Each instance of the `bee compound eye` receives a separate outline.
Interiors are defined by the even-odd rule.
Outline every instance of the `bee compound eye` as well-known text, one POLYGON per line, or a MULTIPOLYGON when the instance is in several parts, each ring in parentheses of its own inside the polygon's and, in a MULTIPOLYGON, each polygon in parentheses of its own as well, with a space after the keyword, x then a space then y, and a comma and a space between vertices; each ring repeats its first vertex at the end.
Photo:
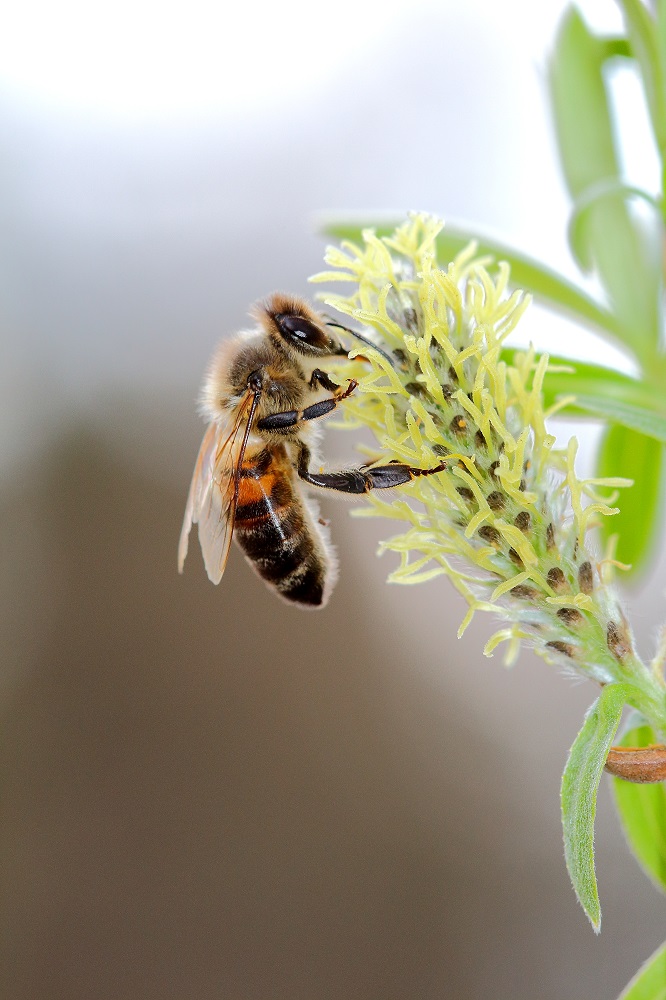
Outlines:
POLYGON ((306 318, 298 315, 278 314, 275 318, 281 332, 284 337, 294 343, 305 345, 317 349, 327 349, 327 340, 324 334, 313 322, 306 318))

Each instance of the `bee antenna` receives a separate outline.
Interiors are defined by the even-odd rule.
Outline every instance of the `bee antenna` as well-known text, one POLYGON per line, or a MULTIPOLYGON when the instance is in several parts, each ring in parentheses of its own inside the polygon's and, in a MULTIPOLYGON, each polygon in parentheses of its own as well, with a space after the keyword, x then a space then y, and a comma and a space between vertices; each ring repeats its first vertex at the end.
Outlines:
POLYGON ((394 361, 389 354, 373 342, 370 339, 334 320, 326 320, 325 325, 337 328, 347 333, 367 346, 372 348, 382 355, 389 364, 394 368, 394 361))

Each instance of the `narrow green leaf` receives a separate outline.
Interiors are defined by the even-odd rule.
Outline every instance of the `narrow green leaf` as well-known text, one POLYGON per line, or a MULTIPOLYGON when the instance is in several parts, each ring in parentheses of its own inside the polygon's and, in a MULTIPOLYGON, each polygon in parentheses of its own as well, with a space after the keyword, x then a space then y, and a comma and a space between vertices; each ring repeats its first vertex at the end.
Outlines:
POLYGON ((617 1000, 666 1000, 666 944, 664 944, 649 958, 630 982, 617 1000))
POLYGON ((550 88, 561 159, 567 185, 573 197, 577 198, 593 185, 602 180, 620 176, 609 109, 601 68, 605 53, 601 40, 589 31, 579 12, 574 8, 569 8, 561 22, 550 66, 550 88))
MULTIPOLYGON (((616 319, 605 309, 575 286, 538 262, 500 242, 468 229, 463 230, 447 226, 437 237, 437 248, 440 261, 445 265, 473 241, 477 243, 479 255, 492 257, 496 261, 507 261, 511 268, 511 282, 513 286, 523 289, 557 310, 568 314, 614 339, 615 343, 626 349, 616 319)), ((362 231, 367 228, 373 228, 379 236, 391 235, 398 223, 385 220, 381 221, 369 219, 361 221, 329 220, 323 223, 321 231, 334 238, 360 242, 362 231)))
MULTIPOLYGON (((658 59, 662 68, 662 79, 665 72, 664 67, 666 67, 666 0, 656 0, 656 29, 655 33, 658 59)), ((666 80, 664 85, 666 86, 666 80)))
MULTIPOLYGON (((655 411, 662 405, 663 395, 644 382, 610 368, 557 355, 549 355, 549 367, 554 368, 570 368, 570 371, 547 371, 543 384, 544 404, 547 409, 562 397, 580 394, 590 400, 598 400, 601 407, 609 399, 655 411)), ((559 411, 563 415, 583 415, 589 412, 574 403, 559 411)), ((500 357, 509 364, 513 364, 516 355, 522 349, 504 348, 500 357)), ((536 364, 541 355, 535 357, 536 364)))
MULTIPOLYGON (((655 219, 660 216, 661 208, 659 200, 641 188, 627 184, 617 178, 610 178, 598 182, 588 187, 575 202, 568 226, 568 241, 584 270, 591 271, 594 266, 593 248, 589 241, 589 228, 595 220, 588 218, 592 208, 604 208, 603 203, 604 199, 621 199, 625 204, 633 199, 644 203, 653 210, 655 219)), ((613 206, 609 205, 611 212, 613 206)))
POLYGON ((656 142, 663 155, 666 150, 666 103, 664 85, 664 68, 660 56, 656 24, 647 7, 639 0, 618 0, 623 12, 632 53, 638 63, 642 77, 648 108, 656 142))
MULTIPOLYGON (((639 784, 613 777, 612 782, 614 797, 624 834, 631 850, 646 873, 662 891, 666 891, 666 791, 662 782, 639 784)), ((619 744, 623 746, 646 747, 657 742, 654 732, 648 725, 642 725, 625 732, 619 744)))
MULTIPOLYGON (((656 0, 656 35, 657 55, 661 66, 662 84, 666 88, 666 0, 656 0)), ((662 192, 666 191, 666 156, 661 149, 661 163, 662 181, 661 188, 662 192)), ((662 196, 662 218, 666 218, 666 203, 662 196)))
POLYGON ((660 330, 661 263, 653 235, 637 223, 628 209, 615 147, 613 123, 603 73, 607 51, 602 41, 590 32, 578 12, 571 8, 562 21, 550 67, 550 88, 560 155, 567 185, 575 205, 583 204, 586 210, 576 222, 573 250, 581 266, 587 269, 593 264, 604 286, 619 324, 620 335, 644 364, 650 363, 657 349, 660 330), (605 190, 603 198, 594 196, 601 189, 605 190))
POLYGON ((662 495, 662 467, 664 455, 664 447, 662 443, 637 431, 623 426, 613 425, 605 432, 598 459, 597 474, 604 477, 618 475, 635 480, 633 486, 622 490, 618 504, 621 513, 612 518, 604 519, 601 530, 605 539, 618 532, 617 559, 631 566, 634 573, 644 567, 651 556, 656 554, 658 533, 661 526, 663 502, 662 495))
POLYGON ((590 414, 614 421, 621 425, 662 442, 666 442, 666 414, 646 407, 614 399, 605 400, 598 397, 577 393, 577 406, 582 410, 590 414))
POLYGON ((595 930, 599 932, 601 915, 594 864, 594 823, 598 788, 608 752, 621 719, 623 707, 634 690, 628 684, 610 684, 605 687, 597 700, 591 707, 571 749, 562 779, 561 800, 565 854, 568 870, 577 896, 595 930))

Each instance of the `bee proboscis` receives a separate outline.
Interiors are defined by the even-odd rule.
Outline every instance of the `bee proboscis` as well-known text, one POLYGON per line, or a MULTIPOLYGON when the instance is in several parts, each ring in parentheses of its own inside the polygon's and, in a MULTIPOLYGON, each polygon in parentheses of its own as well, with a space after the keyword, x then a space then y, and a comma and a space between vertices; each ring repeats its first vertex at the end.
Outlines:
MULTIPOLYGON (((341 324, 325 322, 303 299, 278 292, 253 310, 259 326, 223 342, 212 360, 202 391, 202 410, 209 422, 197 459, 189 493, 178 550, 178 567, 182 573, 192 523, 197 523, 205 567, 211 582, 219 583, 227 561, 231 541, 234 536, 256 572, 285 599, 303 607, 317 608, 325 604, 337 577, 337 566, 327 529, 311 499, 305 497, 300 484, 351 494, 363 494, 374 488, 390 488, 444 469, 444 462, 434 469, 420 470, 399 462, 332 472, 311 472, 316 421, 332 411, 357 388, 353 379, 343 388, 316 364, 324 359, 347 358, 347 350, 328 330, 341 324)), ((383 354, 383 350, 353 331, 346 331, 383 354)))

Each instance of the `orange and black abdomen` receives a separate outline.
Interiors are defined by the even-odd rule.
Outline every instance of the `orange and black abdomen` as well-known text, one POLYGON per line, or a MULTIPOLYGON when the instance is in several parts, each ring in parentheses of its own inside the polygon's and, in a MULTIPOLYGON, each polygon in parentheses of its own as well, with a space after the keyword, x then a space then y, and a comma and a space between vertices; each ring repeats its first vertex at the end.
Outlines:
POLYGON ((326 552, 294 478, 295 473, 283 446, 264 448, 253 455, 246 454, 242 467, 234 528, 234 536, 260 576, 288 600, 312 607, 320 606, 324 601, 328 563, 326 552))

